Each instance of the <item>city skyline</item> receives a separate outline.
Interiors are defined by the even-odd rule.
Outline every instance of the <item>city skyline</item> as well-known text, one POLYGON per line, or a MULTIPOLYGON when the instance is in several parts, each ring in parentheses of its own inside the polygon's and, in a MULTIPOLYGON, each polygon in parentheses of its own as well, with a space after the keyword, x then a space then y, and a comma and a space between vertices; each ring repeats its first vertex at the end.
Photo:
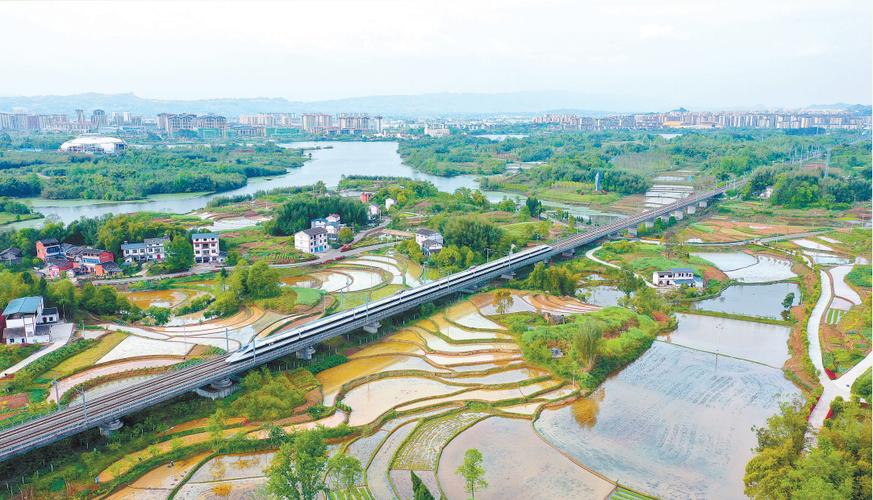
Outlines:
POLYGON ((579 95, 590 110, 653 111, 682 106, 701 109, 729 109, 739 107, 799 107, 840 102, 869 104, 871 83, 870 3, 845 1, 823 5, 813 2, 734 2, 724 6, 712 2, 660 1, 657 6, 632 2, 530 3, 445 2, 441 3, 380 2, 363 5, 337 1, 252 4, 165 3, 154 9, 138 3, 4 3, 0 9, 0 42, 17 49, 0 54, 0 64, 17 77, 5 84, 3 95, 65 95, 85 92, 124 93, 163 99, 282 97, 297 102, 374 95, 416 95, 442 92, 490 94, 549 91, 579 95), (42 36, 29 37, 37 29, 42 36))

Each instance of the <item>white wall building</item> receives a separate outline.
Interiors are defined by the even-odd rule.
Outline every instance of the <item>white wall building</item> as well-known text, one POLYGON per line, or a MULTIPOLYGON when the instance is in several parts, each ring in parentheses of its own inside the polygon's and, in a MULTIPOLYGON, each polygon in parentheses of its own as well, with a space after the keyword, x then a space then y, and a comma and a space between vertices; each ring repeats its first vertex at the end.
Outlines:
POLYGON ((213 232, 209 233, 197 233, 192 235, 192 242, 194 253, 194 259, 196 263, 222 263, 224 259, 219 249, 219 237, 218 233, 213 232))
POLYGON ((3 331, 3 341, 8 344, 22 344, 45 343, 51 342, 51 329, 49 325, 55 323, 59 320, 58 308, 45 308, 43 298, 39 296, 16 298, 9 302, 3 312, 5 320, 5 327, 3 331))
POLYGON ((101 136, 82 136, 63 143, 59 148, 61 152, 78 153, 90 153, 115 154, 123 152, 127 147, 126 142, 121 139, 117 138, 101 136))
POLYGON ((125 262, 130 262, 163 261, 166 257, 165 244, 169 242, 169 237, 161 237, 159 238, 145 238, 143 242, 139 243, 130 243, 126 242, 121 245, 122 256, 125 262))
POLYGON ((318 253, 326 251, 328 247, 328 240, 327 242, 328 233, 326 229, 322 227, 316 227, 295 232, 295 248, 306 253, 318 253))
POLYGON ((703 281, 695 277, 693 269, 683 268, 675 268, 665 271, 654 271, 652 277, 652 281, 655 286, 661 287, 665 287, 669 286, 674 287, 682 286, 699 287, 703 287, 703 281))

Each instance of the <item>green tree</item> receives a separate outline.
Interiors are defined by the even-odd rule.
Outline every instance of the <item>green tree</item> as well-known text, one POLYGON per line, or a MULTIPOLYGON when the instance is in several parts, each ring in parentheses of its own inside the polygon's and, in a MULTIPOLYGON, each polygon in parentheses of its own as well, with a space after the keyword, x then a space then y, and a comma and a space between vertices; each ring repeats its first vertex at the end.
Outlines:
POLYGON ((270 268, 264 261, 257 261, 251 267, 248 272, 246 279, 246 288, 251 298, 261 298, 272 297, 280 294, 279 277, 278 272, 274 269, 270 268))
POLYGON ((475 491, 486 488, 489 484, 484 480, 485 472, 482 453, 478 449, 472 448, 465 451, 463 464, 457 468, 456 473, 464 479, 465 483, 465 491, 471 494, 471 498, 475 498, 475 491))
POLYGON ((194 260, 194 254, 192 244, 184 237, 176 234, 166 246, 166 256, 165 260, 161 265, 162 272, 179 272, 188 270, 193 266, 194 260))
POLYGON ((340 229, 337 236, 340 243, 345 244, 350 243, 354 238, 354 230, 350 227, 347 226, 340 229))
POLYGON ((594 367, 597 359, 598 346, 601 336, 601 331, 596 326, 589 322, 577 323, 579 330, 572 339, 572 352, 577 362, 583 370, 590 372, 594 367))
POLYGON ((784 482, 787 475, 794 467, 806 443, 806 435, 808 431, 807 412, 802 400, 797 399, 792 402, 781 403, 779 413, 768 418, 766 427, 753 427, 758 443, 754 450, 757 454, 746 464, 744 480, 746 495, 755 498, 791 498, 791 487, 784 482))
POLYGON ((639 289, 643 285, 641 280, 630 270, 622 270, 618 284, 618 288, 628 297, 635 291, 639 289))
POLYGON ((510 291, 505 289, 499 289, 495 294, 496 313, 501 314, 505 314, 509 307, 513 306, 513 297, 510 291))
POLYGON ((326 447, 322 438, 317 431, 303 431, 294 435, 292 441, 283 444, 274 457, 268 472, 268 490, 273 494, 282 499, 303 500, 310 500, 315 499, 319 491, 324 490, 323 476, 327 462, 326 447))
POLYGON ((210 445, 214 451, 218 451, 220 448, 224 440, 224 436, 225 418, 223 410, 219 408, 209 417, 207 425, 207 431, 209 434, 210 445))
POLYGON ((76 298, 76 287, 69 280, 63 279, 48 284, 47 293, 49 301, 61 309, 64 318, 68 315, 73 316, 77 312, 78 304, 76 298))
POLYGON ((327 474, 330 479, 331 485, 336 486, 345 491, 349 491, 360 481, 363 476, 363 469, 359 460, 352 456, 341 453, 329 459, 327 466, 327 474))
POLYGON ((795 298, 795 294, 793 292, 789 292, 785 297, 782 302, 782 304, 783 308, 787 310, 791 308, 794 302, 795 298))

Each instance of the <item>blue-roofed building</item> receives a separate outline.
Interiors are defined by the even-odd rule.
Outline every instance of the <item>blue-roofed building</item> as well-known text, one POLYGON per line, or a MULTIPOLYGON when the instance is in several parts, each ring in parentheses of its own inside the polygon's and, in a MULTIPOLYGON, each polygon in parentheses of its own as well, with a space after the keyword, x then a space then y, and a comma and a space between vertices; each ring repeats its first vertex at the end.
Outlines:
POLYGON ((26 344, 51 342, 51 329, 49 325, 58 322, 59 316, 57 308, 45 308, 43 298, 39 296, 16 298, 7 304, 3 311, 2 317, 3 321, 3 342, 7 344, 26 344))

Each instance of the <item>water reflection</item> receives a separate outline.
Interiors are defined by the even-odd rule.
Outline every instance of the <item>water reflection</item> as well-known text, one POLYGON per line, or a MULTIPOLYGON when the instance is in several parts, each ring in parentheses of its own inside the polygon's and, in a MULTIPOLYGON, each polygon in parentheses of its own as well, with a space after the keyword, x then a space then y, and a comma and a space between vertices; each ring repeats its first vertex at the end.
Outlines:
POLYGON ((312 150, 312 160, 284 175, 249 179, 248 184, 238 189, 217 194, 187 193, 151 196, 147 200, 132 202, 106 202, 98 200, 56 200, 30 199, 35 209, 49 217, 68 223, 83 217, 98 217, 108 213, 130 213, 146 211, 173 213, 185 213, 202 208, 214 197, 252 194, 258 191, 283 187, 309 185, 321 180, 328 186, 336 186, 343 175, 371 175, 398 176, 431 181, 441 191, 452 192, 459 187, 476 188, 478 184, 473 176, 440 177, 420 173, 403 164, 397 150, 397 142, 297 142, 280 145, 289 148, 320 147, 324 149, 312 150))

